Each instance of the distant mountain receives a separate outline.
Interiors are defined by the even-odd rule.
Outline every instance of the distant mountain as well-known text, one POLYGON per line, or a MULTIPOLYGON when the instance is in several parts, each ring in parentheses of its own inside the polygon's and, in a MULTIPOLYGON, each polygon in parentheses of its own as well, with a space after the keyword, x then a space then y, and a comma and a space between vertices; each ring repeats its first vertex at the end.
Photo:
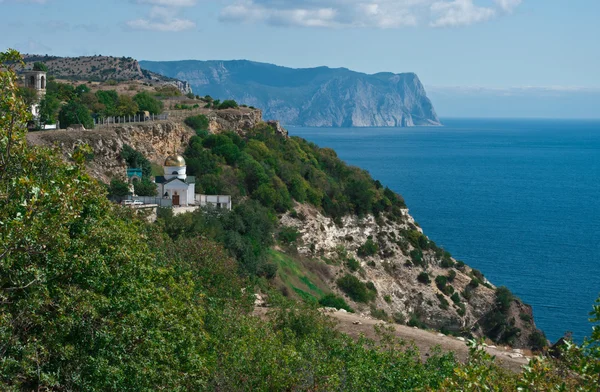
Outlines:
POLYGON ((198 95, 209 95, 217 99, 234 99, 240 103, 263 109, 265 118, 276 119, 287 125, 323 127, 399 127, 440 125, 440 121, 417 75, 413 73, 394 74, 384 73, 369 75, 342 68, 334 69, 323 67, 304 69, 295 69, 248 61, 190 61, 165 62, 139 61, 142 68, 167 76, 187 81, 198 95))

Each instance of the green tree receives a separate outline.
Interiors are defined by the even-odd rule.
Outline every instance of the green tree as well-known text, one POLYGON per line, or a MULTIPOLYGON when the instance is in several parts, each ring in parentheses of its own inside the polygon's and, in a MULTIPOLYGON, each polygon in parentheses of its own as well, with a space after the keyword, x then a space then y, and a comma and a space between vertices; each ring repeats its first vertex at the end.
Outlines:
POLYGON ((72 125, 80 124, 84 126, 86 129, 90 129, 94 128, 94 121, 87 107, 81 103, 77 101, 70 101, 64 106, 62 108, 59 113, 59 119, 61 128, 66 128, 72 125))
POLYGON ((33 70, 35 71, 48 72, 48 68, 45 63, 41 62, 35 62, 33 66, 33 70))
POLYGON ((26 105, 17 96, 15 73, 3 64, 7 61, 19 61, 18 52, 10 51, 0 55, 0 195, 0 267, 0 389, 8 391, 27 390, 198 390, 203 388, 207 369, 203 354, 206 345, 203 298, 192 274, 176 272, 181 268, 153 255, 143 234, 142 225, 130 212, 112 206, 100 185, 86 174, 79 159, 73 164, 67 164, 51 150, 27 145, 25 138, 26 105))
POLYGON ((40 121, 44 124, 53 124, 57 122, 58 118, 58 114, 60 110, 61 106, 60 102, 56 96, 52 95, 46 95, 40 102, 39 113, 40 121))
POLYGON ((135 194, 139 196, 157 196, 157 188, 156 184, 152 182, 149 178, 145 177, 140 181, 134 181, 134 186, 135 194))
POLYGON ((133 97, 133 99, 138 105, 140 111, 147 111, 151 114, 160 114, 163 109, 163 103, 159 100, 155 98, 147 92, 140 92, 133 97))
POLYGON ((130 96, 124 95, 120 95, 118 98, 116 111, 118 116, 134 116, 139 111, 139 107, 137 103, 130 96))
POLYGON ((126 196, 130 194, 129 188, 129 184, 128 183, 118 179, 114 177, 111 181, 108 189, 109 195, 118 197, 122 197, 126 196))
POLYGON ((76 87, 75 88, 75 94, 79 97, 80 97, 84 94, 90 93, 91 89, 85 84, 81 84, 76 87))

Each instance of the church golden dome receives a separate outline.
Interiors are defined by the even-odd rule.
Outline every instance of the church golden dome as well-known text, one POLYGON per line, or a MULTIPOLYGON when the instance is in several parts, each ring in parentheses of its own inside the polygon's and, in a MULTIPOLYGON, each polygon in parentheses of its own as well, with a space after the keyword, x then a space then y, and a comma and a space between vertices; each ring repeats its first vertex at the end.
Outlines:
POLYGON ((179 155, 172 155, 167 157, 165 161, 164 166, 173 167, 182 167, 186 166, 186 163, 183 157, 179 155))

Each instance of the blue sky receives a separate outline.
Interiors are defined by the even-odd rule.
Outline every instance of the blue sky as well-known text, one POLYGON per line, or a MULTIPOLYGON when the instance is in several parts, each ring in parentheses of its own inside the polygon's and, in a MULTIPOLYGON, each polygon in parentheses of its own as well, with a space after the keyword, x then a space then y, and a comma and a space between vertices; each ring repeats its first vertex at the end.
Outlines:
POLYGON ((15 47, 23 52, 71 56, 97 54, 133 57, 146 60, 211 59, 247 59, 294 67, 326 66, 347 68, 368 73, 383 71, 417 73, 426 85, 497 88, 520 87, 586 88, 600 89, 600 53, 598 49, 600 4, 597 0, 339 0, 0 0, 0 48, 15 47))

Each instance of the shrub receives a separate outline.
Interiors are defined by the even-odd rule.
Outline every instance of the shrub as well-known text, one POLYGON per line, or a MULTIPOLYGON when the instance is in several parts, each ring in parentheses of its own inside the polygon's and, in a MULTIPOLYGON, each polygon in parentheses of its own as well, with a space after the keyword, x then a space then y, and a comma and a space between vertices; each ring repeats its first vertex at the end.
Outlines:
POLYGON ((423 254, 421 250, 419 249, 413 249, 410 253, 411 261, 412 259, 413 264, 421 266, 423 266, 424 268, 425 264, 423 258, 423 254))
POLYGON ((460 304, 460 298, 457 292, 456 292, 452 294, 451 299, 456 305, 460 304))
POLYGON ((354 313, 354 311, 346 302, 343 298, 331 293, 324 296, 318 301, 321 306, 334 308, 339 309, 343 309, 351 313, 354 313))
POLYGON ((425 284, 430 284, 431 281, 428 273, 424 271, 420 273, 417 278, 418 282, 425 284))
POLYGON ((481 282, 485 282, 485 278, 482 272, 476 269, 472 269, 472 271, 471 272, 473 277, 474 277, 481 282))
POLYGON ((509 289, 503 286, 496 289, 496 300, 495 302, 497 307, 501 312, 506 314, 510 307, 510 305, 514 299, 513 295, 509 289))
POLYGON ((445 288, 448 281, 447 277, 446 276, 438 275, 435 279, 436 286, 437 286, 440 291, 444 291, 444 287, 445 288))
POLYGON ((531 348, 534 352, 538 352, 543 350, 548 345, 548 341, 545 335, 542 331, 538 330, 536 330, 530 334, 529 339, 528 337, 528 342, 531 348))
POLYGON ((466 308, 465 304, 461 303, 457 305, 460 307, 457 310, 457 314, 462 317, 465 316, 466 312, 466 308))
POLYGON ((196 116, 192 116, 185 119, 185 124, 191 128, 196 131, 200 131, 207 130, 208 128, 209 123, 208 118, 204 114, 200 114, 196 116))
POLYGON ((441 267, 444 268, 451 268, 455 265, 453 261, 448 254, 448 256, 446 255, 444 255, 444 257, 441 262, 441 267))
POLYGON ((384 310, 376 308, 377 307, 372 306, 370 312, 371 316, 375 318, 380 320, 387 321, 389 320, 389 318, 387 314, 384 310))
POLYGON ((348 267, 351 271, 356 272, 360 268, 360 264, 356 259, 352 258, 351 258, 346 261, 347 268, 348 267))
POLYGON ((408 322, 408 326, 412 327, 416 327, 422 329, 426 329, 426 325, 422 322, 418 314, 412 313, 410 317, 408 322))
POLYGON ((359 247, 357 252, 359 256, 364 257, 372 256, 376 254, 378 251, 378 247, 376 243, 371 239, 368 239, 363 245, 359 247))
POLYGON ((393 303, 392 302, 392 299, 390 295, 385 295, 384 297, 384 301, 389 304, 393 303))
POLYGON ((337 282, 338 287, 352 299, 353 301, 358 302, 366 303, 376 298, 376 293, 368 289, 367 286, 354 276, 346 273, 346 275, 338 279, 337 282))
POLYGON ((452 270, 450 270, 447 276, 447 278, 448 282, 452 283, 454 280, 457 274, 456 271, 452 270))
POLYGON ((449 296, 453 294, 455 291, 453 286, 451 285, 446 285, 442 291, 443 291, 443 293, 449 296))
MULTIPOLYGON (((236 101, 234 100, 225 100, 217 106, 217 109, 220 110, 232 108, 237 108, 239 107, 236 101)), ((216 103, 218 101, 215 101, 215 105, 216 103)))
POLYGON ((519 316, 522 321, 526 322, 530 322, 532 319, 532 317, 528 314, 524 313, 520 313, 519 316))
POLYGON ((283 243, 288 245, 293 243, 297 241, 297 240, 301 235, 301 233, 294 227, 289 226, 285 226, 280 229, 280 230, 278 234, 278 239, 283 243))
POLYGON ((393 319, 395 323, 403 325, 407 322, 406 321, 405 316, 400 312, 395 312, 392 316, 393 319))
POLYGON ((373 282, 367 282, 366 285, 367 289, 368 289, 376 293, 377 293, 377 290, 373 282))
POLYGON ((468 287, 473 288, 471 289, 476 289, 479 285, 480 284, 478 280, 474 278, 473 278, 468 285, 468 287))
POLYGON ((439 294, 436 294, 437 297, 440 302, 439 307, 444 310, 447 310, 449 307, 449 303, 444 296, 444 295, 437 293, 439 294))

